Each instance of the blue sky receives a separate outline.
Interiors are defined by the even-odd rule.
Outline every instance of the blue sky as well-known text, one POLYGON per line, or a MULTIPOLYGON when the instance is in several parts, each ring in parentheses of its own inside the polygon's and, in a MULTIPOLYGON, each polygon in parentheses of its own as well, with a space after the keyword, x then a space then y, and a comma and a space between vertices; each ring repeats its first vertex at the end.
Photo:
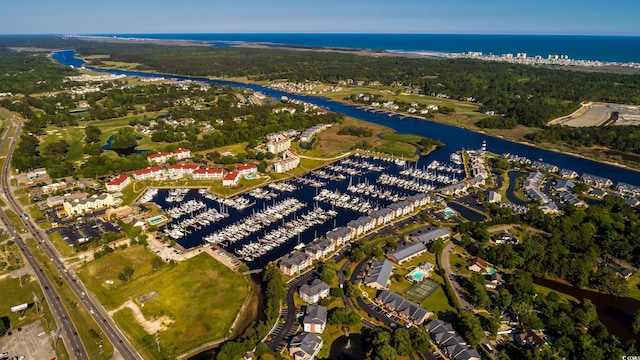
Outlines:
POLYGON ((87 34, 110 33, 270 33, 286 32, 363 33, 433 33, 548 34, 640 35, 640 0, 628 0, 597 1, 591 0, 459 0, 453 1, 411 0, 320 0, 314 1, 296 0, 243 0, 239 1, 193 0, 107 0, 96 2, 89 0, 26 0, 20 1, 0 0, 0 34, 87 34))

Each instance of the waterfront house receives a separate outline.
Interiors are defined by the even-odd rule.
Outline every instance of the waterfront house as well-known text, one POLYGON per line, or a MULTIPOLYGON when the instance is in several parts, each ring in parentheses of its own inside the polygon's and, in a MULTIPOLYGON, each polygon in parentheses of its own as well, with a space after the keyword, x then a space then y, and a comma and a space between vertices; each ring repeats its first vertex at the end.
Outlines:
POLYGON ((598 176, 585 173, 582 175, 582 179, 585 183, 598 187, 605 187, 603 188, 609 187, 613 185, 613 183, 610 179, 603 177, 598 176))
POLYGON ((375 220, 367 216, 362 216, 359 218, 351 221, 347 223, 347 227, 352 228, 355 232, 355 236, 358 236, 367 232, 374 228, 376 223, 375 220))
POLYGON ((533 161, 532 166, 533 167, 545 170, 545 171, 552 172, 554 173, 559 171, 559 168, 555 165, 544 162, 538 161, 533 161))
POLYGON ((191 175, 192 179, 199 180, 201 180, 222 179, 223 175, 223 170, 219 168, 201 168, 193 171, 191 175))
POLYGON ((550 214, 557 213, 559 210, 558 206, 552 201, 549 201, 542 203, 539 208, 542 211, 547 214, 550 214))
POLYGON ((309 244, 305 248, 305 253, 311 256, 313 260, 318 260, 326 257, 334 251, 335 251, 335 244, 330 240, 324 238, 320 238, 315 240, 309 244))
POLYGON ((394 219, 394 211, 388 208, 384 208, 374 211, 372 211, 368 216, 375 220, 375 226, 377 227, 386 224, 390 222, 394 219))
POLYGON ((414 237, 414 239, 421 242, 426 245, 428 245, 435 240, 440 239, 446 239, 450 237, 450 232, 448 228, 442 227, 436 227, 430 226, 426 231, 419 235, 414 237))
POLYGON ((309 305, 306 309, 305 315, 303 319, 303 328, 305 332, 311 333, 315 333, 320 334, 324 332, 326 326, 327 318, 327 309, 325 306, 315 305, 309 305))
POLYGON ((635 185, 619 182, 616 187, 619 192, 623 194, 626 194, 631 196, 636 197, 640 196, 640 187, 635 185))
POLYGON ((573 170, 564 168, 560 170, 560 173, 559 173, 562 178, 570 179, 574 179, 578 177, 579 176, 577 172, 573 170))
POLYGON ((400 247, 394 251, 388 254, 389 258, 399 264, 413 259, 427 252, 426 246, 421 242, 416 242, 400 247))
POLYGON ((363 281, 365 285, 377 289, 386 289, 390 279, 393 269, 393 263, 386 259, 383 259, 372 262, 370 266, 366 276, 363 281))
POLYGON ((323 340, 316 334, 303 332, 296 335, 291 339, 289 346, 289 353, 293 358, 293 360, 313 360, 318 353, 321 349, 323 345, 323 340))
POLYGON ((418 194, 407 197, 407 199, 406 200, 414 204, 414 208, 424 206, 430 203, 431 199, 429 195, 422 193, 418 193, 418 194))
POLYGON ((154 166, 152 167, 148 167, 144 169, 137 170, 133 172, 133 178, 138 181, 142 181, 144 180, 160 178, 165 175, 165 169, 161 166, 154 166))
POLYGON ((105 184, 106 190, 109 192, 117 192, 121 191, 131 182, 131 178, 127 175, 119 175, 114 177, 111 180, 105 184))
POLYGON ((327 297, 330 292, 330 287, 325 283, 319 279, 315 279, 309 284, 303 284, 299 289, 299 294, 302 300, 306 302, 311 304, 316 303, 322 299, 327 297))
POLYGON ((625 201, 629 206, 634 207, 639 206, 640 204, 640 200, 639 200, 636 198, 624 198, 625 201))
POLYGON ((468 190, 468 186, 467 182, 460 182, 458 183, 449 185, 441 188, 439 191, 442 195, 449 196, 456 196, 461 195, 467 192, 468 190))
POLYGON ((421 324, 434 313, 409 300, 394 292, 387 290, 381 290, 374 300, 378 305, 396 313, 400 317, 417 325, 421 324))
POLYGON ((559 195, 563 202, 574 205, 574 206, 579 207, 583 207, 587 205, 583 202, 583 201, 579 199, 573 194, 567 191, 564 191, 559 193, 559 195))
POLYGON ((276 173, 284 173, 292 170, 298 167, 300 163, 300 158, 293 150, 289 149, 284 152, 281 160, 277 161, 274 165, 274 169, 276 173))
POLYGON ((234 170, 242 176, 246 176, 255 173, 257 173, 257 166, 253 164, 244 164, 236 166, 234 170))
POLYGON ((340 246, 350 241, 353 237, 353 233, 351 229, 346 227, 338 227, 328 232, 325 237, 330 240, 334 243, 336 247, 340 246))
POLYGON ((170 165, 168 170, 169 174, 174 176, 179 175, 183 175, 187 174, 192 175, 195 170, 199 168, 199 165, 195 164, 187 164, 182 163, 178 164, 170 165))
POLYGON ((222 180, 222 185, 225 186, 237 186, 238 183, 241 177, 241 174, 235 171, 231 171, 223 175, 222 180))
POLYGON ((311 266, 312 262, 311 258, 308 254, 297 251, 295 251, 283 257, 280 261, 280 269, 285 275, 292 276, 299 273, 303 270, 311 266))

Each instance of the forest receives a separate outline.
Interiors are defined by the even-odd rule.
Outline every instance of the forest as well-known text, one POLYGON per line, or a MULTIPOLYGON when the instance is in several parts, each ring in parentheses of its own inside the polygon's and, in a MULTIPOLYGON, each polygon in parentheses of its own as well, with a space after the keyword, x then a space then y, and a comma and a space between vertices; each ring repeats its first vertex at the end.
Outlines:
POLYGON ((617 126, 595 127, 569 127, 556 125, 543 128, 542 131, 527 134, 525 137, 535 143, 556 143, 565 144, 573 146, 583 146, 590 147, 596 145, 606 147, 624 152, 640 154, 640 127, 636 126, 617 126))

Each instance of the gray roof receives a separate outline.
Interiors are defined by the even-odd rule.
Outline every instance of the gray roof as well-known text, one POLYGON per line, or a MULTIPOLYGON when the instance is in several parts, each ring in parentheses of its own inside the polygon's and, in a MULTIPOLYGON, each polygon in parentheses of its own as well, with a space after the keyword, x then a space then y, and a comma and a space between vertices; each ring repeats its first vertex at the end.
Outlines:
POLYGON ((420 242, 425 243, 429 243, 436 239, 442 238, 445 237, 450 236, 450 233, 448 229, 443 227, 434 227, 436 228, 431 228, 426 232, 421 234, 416 237, 420 242))
POLYGON ((374 261, 371 266, 364 280, 364 284, 368 285, 376 283, 382 286, 382 287, 386 287, 393 269, 393 263, 388 260, 384 259, 382 260, 374 261))
POLYGON ((412 203, 408 201, 404 200, 390 204, 388 207, 390 209, 394 211, 394 212, 398 210, 399 209, 404 209, 404 208, 412 206, 412 203))
POLYGON ((314 305, 307 306, 306 313, 302 323, 309 324, 314 324, 325 325, 327 320, 327 308, 324 306, 314 305))
POLYGON ((610 179, 603 177, 585 173, 582 176, 583 181, 592 182, 603 183, 610 183, 611 181, 610 179))
POLYGON ((424 199, 428 199, 428 195, 423 193, 419 193, 408 197, 407 198, 406 200, 412 202, 420 201, 424 199))
POLYGON ((351 230, 349 228, 345 227, 339 227, 330 231, 326 234, 326 238, 331 239, 333 239, 342 238, 351 234, 351 230))
POLYGON ((373 211, 369 213, 369 217, 376 219, 381 217, 385 217, 395 212, 388 208, 381 208, 381 209, 374 211, 373 211))
POLYGON ((408 318, 414 321, 418 322, 424 319, 429 312, 428 310, 423 308, 417 304, 389 290, 382 290, 376 298, 376 301, 383 303, 399 313, 403 314, 408 318))
POLYGON ((399 248, 389 254, 391 256, 399 262, 401 262, 408 258, 420 253, 427 251, 426 246, 421 242, 416 242, 399 248))
POLYGON ((555 189, 558 190, 563 189, 568 190, 572 189, 575 185, 571 180, 565 179, 561 179, 563 180, 559 180, 555 186, 555 189))
POLYGON ((289 267, 298 266, 308 260, 310 256, 308 254, 296 251, 288 255, 282 259, 280 263, 282 266, 289 267))
POLYGON ((300 348, 300 350, 310 355, 314 354, 316 347, 322 344, 322 339, 317 334, 304 332, 296 335, 292 338, 290 344, 290 348, 300 348))
POLYGON ((331 287, 319 279, 315 279, 309 284, 305 284, 300 287, 300 293, 305 293, 308 297, 312 297, 319 294, 320 293, 329 289, 331 287))
POLYGON ((431 334, 444 333, 455 333, 455 332, 451 324, 442 320, 437 319, 429 322, 430 323, 425 324, 425 329, 431 333, 431 334))
POLYGON ((372 219, 370 217, 366 216, 363 216, 359 218, 351 221, 348 223, 347 224, 348 227, 357 228, 361 226, 363 226, 363 227, 370 223, 371 223, 372 219))

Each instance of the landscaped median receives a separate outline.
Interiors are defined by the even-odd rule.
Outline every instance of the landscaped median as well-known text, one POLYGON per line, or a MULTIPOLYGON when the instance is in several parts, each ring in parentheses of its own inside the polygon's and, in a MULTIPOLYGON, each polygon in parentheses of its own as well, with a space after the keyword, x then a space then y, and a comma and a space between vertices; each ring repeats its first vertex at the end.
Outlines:
POLYGON ((169 264, 158 262, 158 257, 142 246, 135 246, 119 250, 81 266, 76 271, 91 292, 97 297, 144 358, 155 358, 174 357, 204 343, 229 336, 232 324, 249 292, 249 282, 247 278, 232 271, 204 253, 181 263, 169 264))

